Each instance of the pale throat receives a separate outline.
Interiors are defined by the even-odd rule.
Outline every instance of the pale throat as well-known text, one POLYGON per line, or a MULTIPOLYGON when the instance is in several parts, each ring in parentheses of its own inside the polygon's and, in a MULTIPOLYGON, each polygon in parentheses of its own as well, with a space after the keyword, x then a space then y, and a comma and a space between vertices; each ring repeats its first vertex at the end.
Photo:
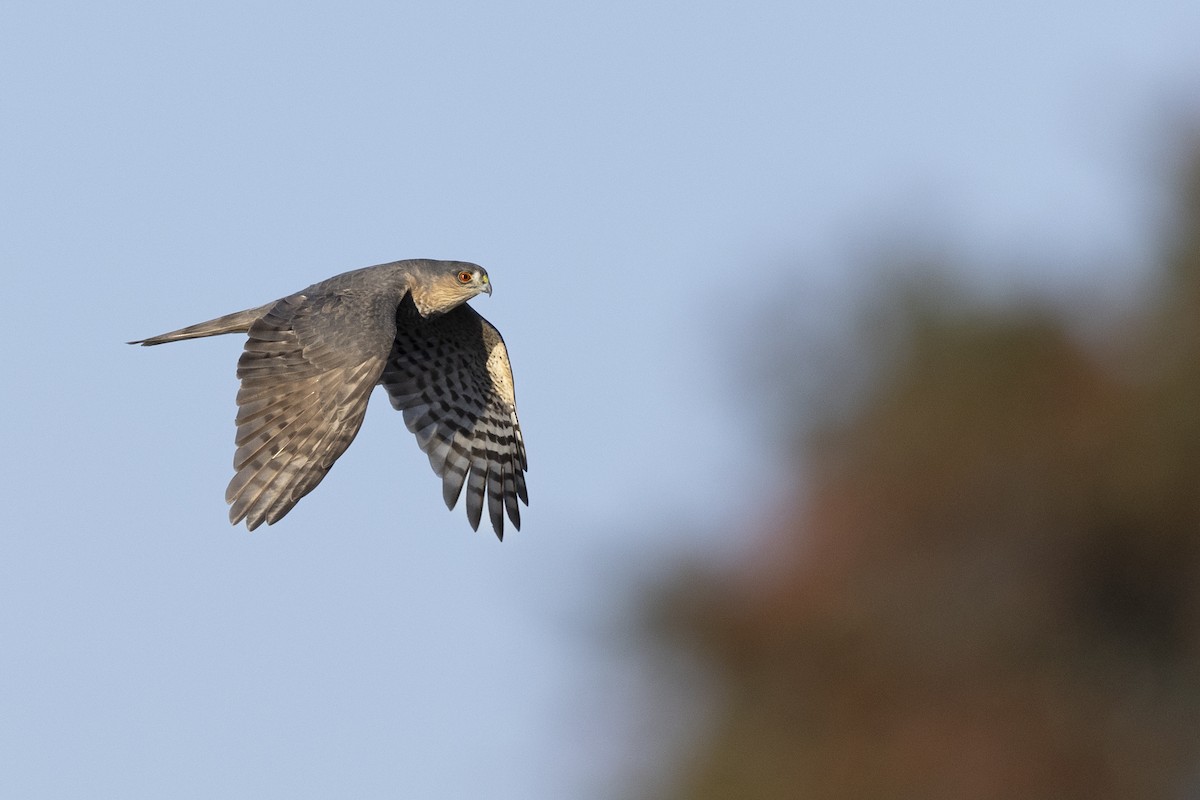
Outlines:
POLYGON ((457 287, 437 284, 428 287, 416 286, 411 289, 411 294, 415 306, 422 317, 438 316, 452 310, 470 298, 457 287))

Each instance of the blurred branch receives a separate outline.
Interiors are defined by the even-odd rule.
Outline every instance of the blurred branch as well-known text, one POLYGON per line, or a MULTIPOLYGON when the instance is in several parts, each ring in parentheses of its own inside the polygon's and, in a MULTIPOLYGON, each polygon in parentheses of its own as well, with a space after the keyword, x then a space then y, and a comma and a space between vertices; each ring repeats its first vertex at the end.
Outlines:
MULTIPOLYGON (((687 762, 675 795, 680 798, 1078 798, 1179 797, 1200 778, 1200 308, 1200 149, 1180 198, 1179 223, 1165 247, 1163 290, 1133 323, 1110 331, 1110 352, 1095 352, 1072 336, 1065 314, 1043 306, 987 306, 925 282, 898 291, 867 326, 866 349, 844 354, 867 367, 854 396, 829 404, 814 422, 811 404, 797 405, 790 419, 809 487, 764 541, 765 556, 732 576, 692 571, 652 599, 651 617, 719 676, 723 711, 714 730, 687 762)), ((778 379, 783 386, 801 385, 809 377, 794 369, 778 379)), ((786 373, 792 363, 784 353, 770 363, 786 373)))

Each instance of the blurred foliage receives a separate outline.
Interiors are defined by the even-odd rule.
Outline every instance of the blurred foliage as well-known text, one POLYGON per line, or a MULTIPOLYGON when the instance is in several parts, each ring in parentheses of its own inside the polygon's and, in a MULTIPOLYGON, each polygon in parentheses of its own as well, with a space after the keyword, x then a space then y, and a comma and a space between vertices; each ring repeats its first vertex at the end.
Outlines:
POLYGON ((653 603, 657 626, 711 667, 718 692, 712 730, 698 739, 680 767, 670 796, 681 800, 795 798, 1181 798, 1200 790, 1200 156, 1185 181, 1177 224, 1167 233, 1162 277, 1147 307, 1130 318, 1113 316, 1101 347, 1081 344, 1064 314, 1044 307, 986 305, 917 290, 897 301, 899 323, 852 413, 796 425, 805 481, 738 572, 682 578, 653 603))

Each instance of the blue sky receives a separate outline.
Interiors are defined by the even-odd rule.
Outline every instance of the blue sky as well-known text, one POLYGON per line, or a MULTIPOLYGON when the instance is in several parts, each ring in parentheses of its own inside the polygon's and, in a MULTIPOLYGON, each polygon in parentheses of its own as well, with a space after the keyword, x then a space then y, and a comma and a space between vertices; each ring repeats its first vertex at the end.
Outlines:
POLYGON ((7 3, 0 11, 0 260, 5 270, 4 530, 0 555, 0 778, 9 797, 615 797, 629 774, 660 759, 643 659, 618 631, 632 584, 682 557, 719 557, 749 546, 719 534, 750 529, 769 507, 784 457, 739 363, 747 349, 793 330, 786 318, 832 320, 843 299, 878 280, 866 265, 897 242, 926 241, 979 265, 968 280, 989 286, 1033 285, 1050 294, 1121 294, 1138 283, 1163 206, 1157 191, 1172 122, 1200 108, 1200 4, 1178 3, 754 3, 558 4, 7 3), (382 394, 375 395, 362 434, 321 486, 279 524, 250 534, 227 525, 222 492, 231 472, 237 336, 137 350, 121 343, 262 303, 347 269, 410 256, 472 260, 489 268, 496 292, 473 303, 508 339, 531 466, 524 529, 501 544, 446 510, 427 462, 382 394))

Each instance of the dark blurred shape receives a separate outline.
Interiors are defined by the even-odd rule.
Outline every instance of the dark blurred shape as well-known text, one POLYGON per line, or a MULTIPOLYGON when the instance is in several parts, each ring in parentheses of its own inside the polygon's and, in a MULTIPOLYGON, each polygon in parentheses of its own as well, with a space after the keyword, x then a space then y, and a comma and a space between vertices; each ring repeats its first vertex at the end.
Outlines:
POLYGON ((1108 347, 1083 346, 1054 309, 989 306, 918 291, 898 302, 898 329, 885 332, 888 356, 875 366, 866 396, 834 422, 797 424, 807 488, 789 500, 753 558, 733 575, 691 574, 655 600, 656 624, 711 666, 719 692, 714 726, 685 759, 670 796, 698 800, 721 798, 1055 798, 1184 798, 1200 791, 1200 157, 1193 164, 1166 254, 1161 291, 1142 313, 1113 322, 1108 347))

